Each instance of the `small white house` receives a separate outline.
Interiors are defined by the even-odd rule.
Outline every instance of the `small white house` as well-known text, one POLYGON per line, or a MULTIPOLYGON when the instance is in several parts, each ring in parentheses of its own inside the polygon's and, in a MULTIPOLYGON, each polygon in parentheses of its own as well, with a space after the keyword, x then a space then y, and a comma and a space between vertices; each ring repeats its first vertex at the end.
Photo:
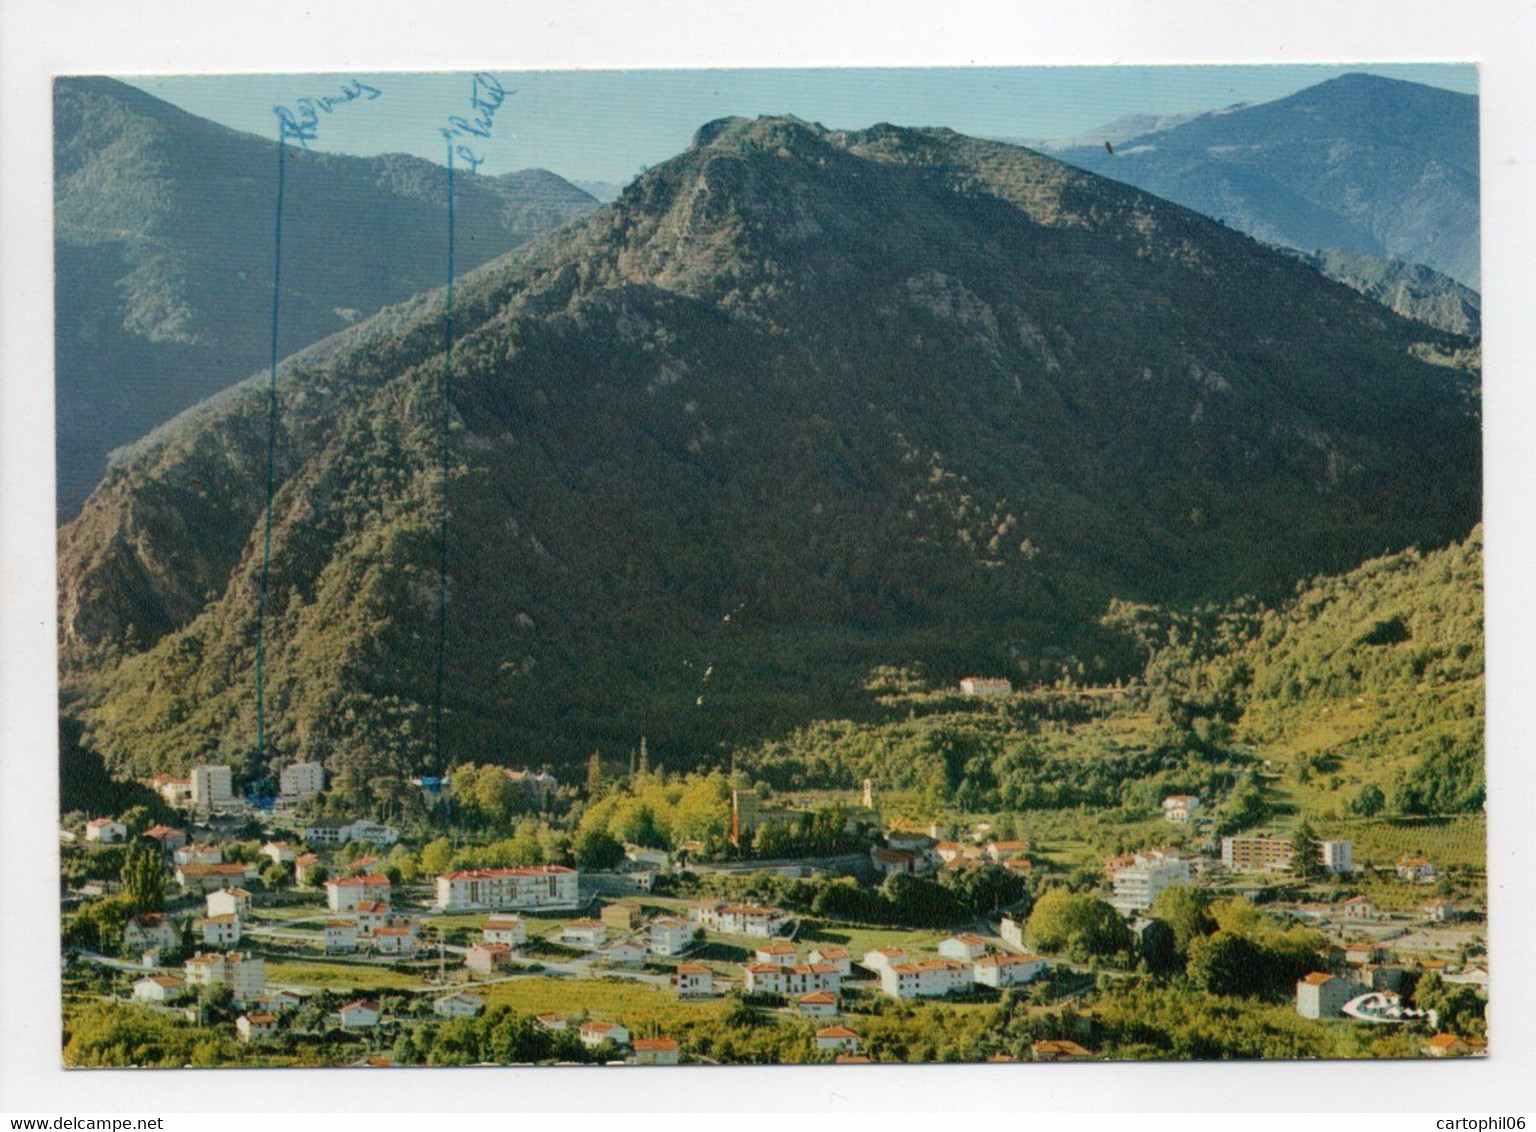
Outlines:
POLYGON ((580 919, 569 922, 560 932, 560 942, 564 944, 595 949, 605 943, 607 934, 606 926, 599 921, 588 919, 580 919))
POLYGON ((856 1033, 840 1025, 818 1029, 816 1033, 816 1049, 821 1050, 829 1050, 837 1052, 857 1052, 858 1040, 856 1033))
POLYGON ((622 940, 609 945, 603 952, 604 959, 612 966, 626 968, 637 968, 645 966, 646 950, 634 942, 622 940))
POLYGON ((378 1004, 369 1000, 357 1000, 340 1007, 337 1016, 342 1029, 364 1029, 376 1026, 382 1017, 378 1004))
POLYGON ((1045 973, 1049 967, 1048 961, 1036 955, 999 954, 979 957, 972 964, 974 982, 996 988, 1002 988, 1027 983, 1045 973))
POLYGON ((187 993, 187 984, 182 978, 168 975, 153 975, 142 978, 133 984, 133 997, 137 1001, 161 1004, 175 1002, 187 993))
POLYGON ((627 1045, 630 1040, 630 1034, 626 1027, 617 1023, 596 1020, 584 1023, 579 1029, 579 1038, 582 1044, 590 1048, 596 1049, 608 1043, 618 1046, 627 1045))
POLYGON ((231 947, 239 944, 242 934, 241 918, 232 913, 206 917, 200 924, 203 944, 218 948, 231 947))
POLYGON ((640 1038, 634 1040, 632 1045, 634 1065, 677 1065, 679 1056, 679 1042, 671 1038, 640 1038))
POLYGON ((565 1014, 556 1012, 539 1014, 535 1016, 535 1022, 543 1028, 552 1032, 565 1032, 568 1028, 568 1020, 565 1014))
POLYGON ((649 926, 649 948, 655 954, 669 956, 679 955, 692 945, 694 933, 694 928, 683 920, 671 917, 663 917, 652 921, 649 926))
POLYGON ((479 1014, 483 1008, 482 1000, 478 996, 464 992, 458 992, 438 998, 433 1003, 433 1011, 437 1016, 450 1019, 454 1018, 473 1017, 479 1014))
POLYGON ((209 917, 229 915, 249 917, 252 907, 252 894, 242 886, 212 891, 206 894, 206 910, 209 917))
POLYGON ((414 955, 417 947, 417 941, 414 925, 405 924, 374 928, 371 937, 372 950, 379 955, 410 956, 414 955))
POLYGON ((755 962, 761 964, 768 963, 786 967, 795 966, 798 962, 798 953, 796 948, 793 944, 786 942, 773 942, 759 945, 754 950, 755 962))
POLYGON ((87 823, 85 830, 87 842, 112 843, 119 843, 125 840, 127 836, 127 827, 122 823, 109 818, 98 818, 87 823))
POLYGON ((1396 873, 1399 878, 1413 883, 1426 884, 1433 883, 1437 878, 1435 866, 1426 858, 1404 858, 1399 860, 1396 867, 1396 873))
POLYGON ((945 939, 938 945, 937 950, 940 955, 946 958, 969 962, 986 954, 988 947, 985 939, 972 933, 962 933, 945 939))
POLYGON ((866 953, 862 960, 862 966, 878 974, 891 967, 906 962, 907 954, 905 950, 900 948, 885 948, 872 950, 866 953))
POLYGON ((852 963, 850 954, 846 948, 823 948, 813 950, 808 954, 808 959, 811 964, 821 964, 830 965, 836 968, 839 975, 845 978, 850 976, 852 963))
POLYGON ((677 966, 673 980, 678 992, 679 998, 691 998, 708 997, 713 994, 713 972, 711 968, 701 964, 682 963, 677 966))
POLYGON ((796 1005, 798 1012, 807 1017, 820 1018, 836 1016, 839 1012, 839 1000, 837 995, 827 991, 821 991, 801 996, 796 1005))
POLYGON ((356 951, 358 947, 358 933, 356 924, 349 920, 327 920, 324 926, 324 949, 326 954, 348 954, 356 951))
POLYGON ((1176 824, 1187 824, 1201 805, 1201 799, 1195 795, 1169 795, 1162 800, 1162 810, 1165 821, 1176 824))
POLYGON ((123 928, 124 947, 133 952, 140 952, 153 948, 173 949, 178 946, 181 936, 176 924, 166 915, 155 913, 144 913, 128 919, 123 928))
POLYGON ((526 923, 518 916, 498 916, 487 919, 482 928, 482 941, 486 943, 500 943, 514 948, 526 944, 526 923))
POLYGON ((236 1027, 240 1040, 247 1043, 264 1040, 276 1034, 278 1030, 278 1018, 272 1013, 254 1013, 252 1014, 242 1014, 236 1021, 236 1027))

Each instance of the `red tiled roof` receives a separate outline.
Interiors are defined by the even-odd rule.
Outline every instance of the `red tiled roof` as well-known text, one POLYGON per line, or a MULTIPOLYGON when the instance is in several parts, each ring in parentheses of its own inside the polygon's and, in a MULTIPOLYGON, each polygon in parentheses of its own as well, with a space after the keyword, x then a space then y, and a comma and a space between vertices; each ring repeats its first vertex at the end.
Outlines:
POLYGON ((641 1038, 633 1041, 632 1048, 637 1051, 666 1051, 678 1049, 679 1045, 677 1039, 665 1038, 641 1038))
POLYGON ((334 879, 327 882, 327 886, 346 887, 353 887, 364 886, 375 887, 379 886, 390 887, 391 883, 387 877, 379 874, 365 874, 361 875, 334 879))
POLYGON ((844 1027, 836 1026, 818 1029, 816 1035, 818 1039, 827 1038, 858 1038, 856 1033, 844 1027))
POLYGON ((440 875, 437 879, 461 880, 484 879, 494 879, 504 877, 527 876, 537 876, 557 874, 571 874, 578 871, 572 868, 555 865, 538 865, 506 868, 460 870, 440 875))

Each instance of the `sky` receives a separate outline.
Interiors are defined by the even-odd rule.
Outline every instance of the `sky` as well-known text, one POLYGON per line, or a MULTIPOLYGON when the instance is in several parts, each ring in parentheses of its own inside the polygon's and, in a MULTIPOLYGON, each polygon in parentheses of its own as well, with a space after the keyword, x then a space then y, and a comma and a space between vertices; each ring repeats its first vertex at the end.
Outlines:
MULTIPOLYGON (((905 126, 946 126, 973 136, 1036 139, 1071 138, 1130 113, 1174 114, 1272 100, 1345 73, 1360 71, 1476 94, 1478 73, 1472 64, 1331 64, 887 69, 679 70, 492 72, 508 93, 484 138, 473 138, 482 174, 543 167, 574 181, 627 182, 643 168, 683 151, 701 123, 722 117, 790 114, 834 128, 862 128, 882 121, 905 126)), ((472 76, 466 73, 355 73, 343 74, 154 76, 119 76, 125 81, 199 116, 251 133, 277 136, 276 106, 294 107, 301 98, 339 97, 349 80, 360 80, 380 93, 320 112, 311 149, 365 156, 400 151, 443 163, 446 145, 439 131, 450 118, 471 119, 472 76)))

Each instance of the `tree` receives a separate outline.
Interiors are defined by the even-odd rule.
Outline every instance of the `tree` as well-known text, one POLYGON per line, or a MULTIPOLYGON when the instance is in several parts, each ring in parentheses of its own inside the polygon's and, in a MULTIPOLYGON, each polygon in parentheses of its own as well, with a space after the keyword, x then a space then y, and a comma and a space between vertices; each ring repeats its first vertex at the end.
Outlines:
POLYGON ((261 875, 264 886, 270 890, 275 891, 290 883, 292 878, 289 866, 279 862, 274 862, 265 868, 261 875))
POLYGON ((1187 885, 1177 885, 1163 890, 1156 896, 1150 909, 1150 914, 1167 925, 1173 934, 1175 948, 1179 954, 1186 955, 1192 941, 1215 930, 1216 925, 1210 911, 1211 899, 1206 891, 1187 885))
POLYGON ((1318 843, 1309 825, 1305 822, 1293 834, 1291 838, 1293 872, 1302 879, 1313 880, 1327 876, 1327 869, 1321 859, 1318 843))
POLYGON ((612 869, 624 858, 624 846, 604 829, 588 829, 578 835, 573 849, 578 868, 595 871, 604 871, 612 869))
POLYGON ((1114 908, 1096 897, 1085 893, 1073 893, 1061 888, 1054 888, 1042 895, 1037 901, 1026 923, 1025 938, 1031 947, 1041 951, 1060 953, 1080 962, 1095 958, 1112 958, 1125 952, 1129 946, 1127 929, 1114 908))
POLYGON ((1226 995, 1248 995, 1256 993, 1263 988, 1263 958, 1258 948, 1246 938, 1226 931, 1218 931, 1213 934, 1195 939, 1189 947, 1187 973, 1196 986, 1212 993, 1226 995))
POLYGON ((588 761, 586 780, 586 791, 589 799, 594 800, 600 795, 604 782, 603 769, 600 756, 597 751, 593 751, 588 761))
POLYGON ((159 847, 144 841, 137 841, 129 846, 119 877, 123 894, 127 899, 132 913, 157 912, 164 908, 163 857, 159 847))
POLYGON ((422 874, 434 877, 449 871, 453 860, 453 846, 447 838, 436 838, 423 847, 420 854, 420 870, 422 874))
POLYGON ((1386 807, 1387 799, 1385 794, 1380 787, 1372 783, 1366 783, 1360 788, 1350 803, 1351 811, 1359 815, 1369 817, 1377 815, 1386 807))

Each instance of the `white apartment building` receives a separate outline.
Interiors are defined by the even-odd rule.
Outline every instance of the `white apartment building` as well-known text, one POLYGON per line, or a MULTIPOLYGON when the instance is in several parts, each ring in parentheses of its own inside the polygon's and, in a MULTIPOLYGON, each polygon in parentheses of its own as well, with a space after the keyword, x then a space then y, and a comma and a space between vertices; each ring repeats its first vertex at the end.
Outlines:
POLYGON ((1337 840, 1323 840, 1318 843, 1322 864, 1330 873, 1345 874, 1353 872, 1352 851, 1352 842, 1337 840))
POLYGON ((209 809, 229 804, 234 801, 231 769, 227 766, 201 765, 191 769, 190 778, 191 801, 196 808, 209 809))
POLYGON ((950 959, 936 959, 925 961, 891 965, 880 970, 881 989, 887 994, 900 999, 943 996, 972 989, 975 983, 972 964, 950 959))
POLYGON ((1190 881, 1190 865, 1188 861, 1168 856, 1144 856, 1137 853, 1135 863, 1116 872, 1113 879, 1113 894, 1108 902, 1124 915, 1149 908, 1159 893, 1168 888, 1178 885, 1187 885, 1190 881))
POLYGON ((283 798, 296 800, 312 796, 324 790, 324 769, 321 763, 313 761, 291 763, 281 769, 279 777, 279 793, 283 798))
POLYGON ((265 992, 265 967, 263 958, 238 952, 220 953, 199 953, 186 961, 184 972, 188 986, 198 986, 224 984, 230 986, 235 1001, 242 1004, 256 1000, 265 992))
POLYGON ((443 911, 483 909, 575 909, 578 904, 579 872, 575 869, 552 864, 511 868, 462 870, 437 877, 437 907, 443 911))

